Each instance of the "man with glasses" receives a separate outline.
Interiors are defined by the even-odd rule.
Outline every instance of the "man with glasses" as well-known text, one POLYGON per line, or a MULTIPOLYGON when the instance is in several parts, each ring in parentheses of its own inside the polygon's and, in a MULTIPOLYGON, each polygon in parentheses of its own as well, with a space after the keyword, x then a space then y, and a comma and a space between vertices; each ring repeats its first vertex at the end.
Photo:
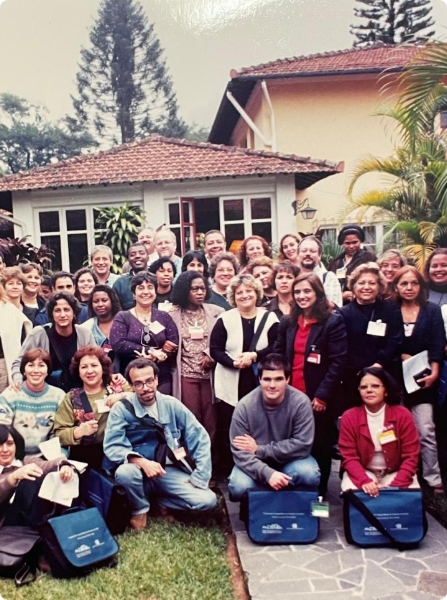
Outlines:
POLYGON ((133 397, 116 404, 109 415, 104 440, 104 451, 108 462, 107 467, 114 472, 116 481, 125 487, 132 510, 132 516, 129 523, 130 529, 143 530, 147 522, 147 516, 150 506, 148 497, 155 497, 162 510, 210 510, 216 506, 216 496, 208 487, 211 474, 210 440, 206 431, 189 410, 177 398, 157 392, 158 378, 158 366, 147 358, 137 358, 126 367, 125 376, 134 391, 133 397))

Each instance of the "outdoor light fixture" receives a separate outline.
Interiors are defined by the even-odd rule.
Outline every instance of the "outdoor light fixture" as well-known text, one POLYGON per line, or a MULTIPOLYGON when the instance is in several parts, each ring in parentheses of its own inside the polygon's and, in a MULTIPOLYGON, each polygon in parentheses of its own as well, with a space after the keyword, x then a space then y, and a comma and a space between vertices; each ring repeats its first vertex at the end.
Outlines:
POLYGON ((309 200, 310 199, 306 198, 300 201, 294 200, 291 204, 294 211, 295 217, 299 212, 305 220, 310 220, 314 218, 318 209, 313 208, 309 206, 309 200), (306 205, 307 202, 307 207, 306 205))

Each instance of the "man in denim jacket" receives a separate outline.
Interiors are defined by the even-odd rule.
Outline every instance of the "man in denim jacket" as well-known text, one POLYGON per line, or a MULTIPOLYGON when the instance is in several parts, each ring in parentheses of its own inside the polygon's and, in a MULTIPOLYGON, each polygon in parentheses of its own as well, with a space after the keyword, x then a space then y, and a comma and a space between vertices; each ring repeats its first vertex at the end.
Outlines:
POLYGON ((158 504, 164 509, 210 510, 216 505, 216 496, 208 487, 211 471, 210 439, 206 431, 191 412, 177 398, 157 392, 158 367, 147 358, 138 358, 128 364, 125 374, 135 393, 131 400, 116 403, 110 413, 105 433, 104 448, 108 467, 114 471, 116 481, 125 487, 132 509, 132 516, 129 524, 132 529, 140 530, 145 528, 150 506, 148 496, 156 496, 158 504), (194 461, 194 468, 184 459, 188 456, 194 461))

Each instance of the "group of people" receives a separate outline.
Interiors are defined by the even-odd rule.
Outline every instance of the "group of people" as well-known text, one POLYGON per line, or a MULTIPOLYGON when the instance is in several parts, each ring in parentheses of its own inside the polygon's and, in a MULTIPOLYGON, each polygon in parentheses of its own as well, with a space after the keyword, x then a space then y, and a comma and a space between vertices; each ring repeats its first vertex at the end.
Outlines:
POLYGON ((70 479, 70 458, 86 462, 91 468, 104 469, 126 488, 132 511, 130 527, 143 530, 153 498, 162 510, 210 510, 217 504, 213 484, 229 476, 230 498, 241 501, 248 489, 268 487, 275 490, 293 486, 316 489, 325 497, 334 451, 342 454, 342 489, 360 488, 375 497, 382 486, 419 486, 417 473, 435 493, 443 493, 442 472, 447 460, 445 392, 441 385, 446 348, 447 296, 447 249, 434 249, 421 274, 398 250, 387 250, 378 257, 363 247, 364 233, 358 225, 346 225, 337 238, 344 251, 325 267, 322 260, 323 246, 316 236, 283 235, 275 260, 268 242, 255 234, 243 240, 236 255, 227 251, 223 233, 214 229, 205 234, 203 251, 191 250, 181 257, 176 254, 176 237, 171 230, 144 228, 129 248, 122 275, 112 274, 113 256, 108 246, 94 246, 90 258, 91 266, 72 274, 61 270, 45 280, 40 266, 32 263, 2 268, 0 282, 0 516, 11 510, 9 501, 23 479, 38 482, 50 470, 59 466, 62 480, 70 479), (407 393, 403 384, 403 362, 426 350, 429 367, 417 376, 417 392, 407 393), (43 464, 39 444, 57 435, 64 453, 56 464, 43 464))

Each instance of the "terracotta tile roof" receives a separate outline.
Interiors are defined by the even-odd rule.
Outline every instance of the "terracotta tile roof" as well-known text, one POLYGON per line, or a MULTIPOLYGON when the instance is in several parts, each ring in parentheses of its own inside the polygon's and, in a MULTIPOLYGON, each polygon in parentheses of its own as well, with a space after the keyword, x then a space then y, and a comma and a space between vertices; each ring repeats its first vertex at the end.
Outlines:
POLYGON ((169 181, 223 177, 258 176, 276 174, 294 174, 297 182, 305 187, 323 178, 342 170, 344 165, 284 154, 254 151, 214 144, 167 138, 157 135, 151 135, 142 141, 126 144, 92 155, 86 155, 65 160, 58 163, 25 171, 0 178, 0 191, 22 191, 74 186, 113 184, 152 181, 169 181))
POLYGON ((345 50, 277 60, 269 63, 254 66, 231 72, 231 78, 244 77, 251 77, 293 75, 319 73, 358 72, 376 70, 380 72, 386 69, 400 69, 417 55, 424 47, 420 45, 382 45, 366 48, 353 48, 345 50))

